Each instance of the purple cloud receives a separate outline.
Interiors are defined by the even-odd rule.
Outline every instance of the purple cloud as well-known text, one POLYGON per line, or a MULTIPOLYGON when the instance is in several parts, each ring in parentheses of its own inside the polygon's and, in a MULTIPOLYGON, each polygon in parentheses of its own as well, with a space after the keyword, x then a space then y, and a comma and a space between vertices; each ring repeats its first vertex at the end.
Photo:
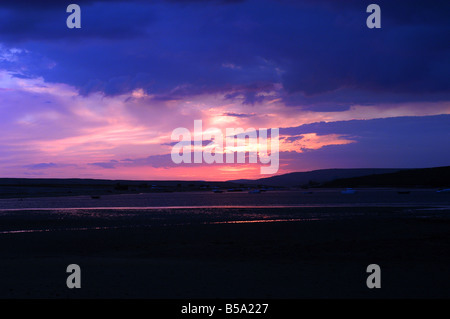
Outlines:
POLYGON ((280 163, 285 163, 293 170, 300 170, 322 168, 365 168, 370 167, 417 168, 422 167, 445 166, 450 162, 450 149, 444 146, 450 137, 450 115, 439 115, 437 116, 388 118, 384 119, 344 121, 326 123, 322 122, 304 125, 292 128, 280 129, 280 135, 291 135, 295 136, 300 134, 315 133, 319 135, 338 134, 346 135, 357 142, 343 145, 330 145, 314 150, 305 150, 301 153, 291 152, 280 152, 280 163))
POLYGON ((52 162, 48 163, 40 163, 25 165, 22 167, 31 170, 45 170, 49 169, 60 168, 75 167, 78 165, 73 164, 55 163, 52 162))
POLYGON ((99 2, 83 1, 83 28, 74 33, 65 28, 65 14, 61 14, 54 1, 31 10, 19 10, 22 1, 1 5, 0 40, 8 45, 19 45, 33 56, 38 54, 55 63, 52 68, 37 67, 32 61, 26 65, 27 73, 43 76, 46 80, 74 85, 84 94, 100 91, 108 95, 122 94, 141 87, 156 99, 174 100, 197 94, 220 92, 230 99, 241 97, 244 104, 253 105, 260 103, 265 99, 264 94, 276 83, 282 84, 277 93, 287 105, 300 106, 311 110, 344 111, 354 104, 391 103, 414 101, 448 100, 450 95, 448 82, 450 50, 443 40, 449 37, 448 19, 442 12, 448 12, 449 2, 439 0, 432 7, 425 1, 379 1, 383 11, 383 27, 379 30, 369 30, 365 25, 365 8, 369 1, 319 1, 302 0, 298 1, 263 1, 256 4, 250 1, 162 1, 149 3, 144 1, 116 2, 99 2))
POLYGON ((119 162, 116 160, 111 160, 108 162, 101 162, 89 163, 89 165, 95 166, 107 169, 115 169, 117 165, 119 162))

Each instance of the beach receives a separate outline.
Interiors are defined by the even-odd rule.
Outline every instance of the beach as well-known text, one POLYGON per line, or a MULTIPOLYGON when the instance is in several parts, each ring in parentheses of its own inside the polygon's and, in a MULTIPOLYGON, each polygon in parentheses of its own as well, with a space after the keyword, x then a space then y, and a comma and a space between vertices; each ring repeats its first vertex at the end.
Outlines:
POLYGON ((246 298, 278 299, 415 298, 450 298, 450 220, 444 198, 439 206, 406 205, 352 205, 343 203, 325 206, 285 207, 272 207, 138 208, 79 208, 47 210, 43 208, 13 210, 5 207, 0 213, 0 254, 2 262, 0 266, 0 298, 100 298, 137 299, 246 298), (78 264, 81 269, 81 289, 69 289, 66 285, 67 274, 66 269, 69 264, 78 264), (381 289, 369 289, 365 282, 370 274, 365 271, 369 264, 378 264, 381 270, 381 289))

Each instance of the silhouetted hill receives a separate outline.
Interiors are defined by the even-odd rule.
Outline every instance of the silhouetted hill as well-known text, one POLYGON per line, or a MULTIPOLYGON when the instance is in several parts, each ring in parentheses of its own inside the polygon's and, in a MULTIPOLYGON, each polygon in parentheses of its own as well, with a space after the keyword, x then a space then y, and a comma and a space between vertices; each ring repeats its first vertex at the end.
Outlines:
POLYGON ((230 182, 181 181, 163 181, 159 180, 153 181, 117 180, 89 179, 37 179, 15 178, 0 178, 0 198, 22 197, 55 196, 102 195, 131 193, 170 192, 196 191, 211 190, 214 188, 231 188, 239 186, 230 182))
POLYGON ((378 174, 374 174, 365 176, 337 179, 323 184, 322 187, 445 187, 450 187, 450 166, 441 167, 403 170, 394 173, 378 174))
POLYGON ((306 186, 315 186, 338 179, 355 177, 376 174, 380 174, 397 172, 401 169, 373 169, 367 168, 365 169, 324 169, 305 172, 297 172, 280 175, 264 178, 253 180, 242 179, 240 180, 232 180, 231 182, 242 184, 258 184, 272 186, 283 186, 287 187, 306 186))

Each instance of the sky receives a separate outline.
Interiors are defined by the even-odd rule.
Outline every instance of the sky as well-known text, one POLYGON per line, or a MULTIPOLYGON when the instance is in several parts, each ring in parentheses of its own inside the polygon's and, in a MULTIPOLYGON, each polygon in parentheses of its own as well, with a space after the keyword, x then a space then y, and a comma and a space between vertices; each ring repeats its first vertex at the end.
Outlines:
POLYGON ((202 120, 203 129, 213 128, 225 134, 227 128, 260 129, 279 129, 279 167, 274 174, 330 168, 415 168, 450 165, 450 30, 450 1, 324 0, 166 0, 96 1, 86 0, 60 1, 0 1, 0 177, 35 178, 83 178, 157 180, 223 180, 269 177, 261 173, 262 163, 175 163, 171 156, 175 143, 171 133, 178 128, 186 128, 200 144, 200 152, 215 144, 215 155, 224 153, 219 139, 204 139, 202 135, 194 134, 194 121, 202 120), (81 7, 81 28, 68 28, 66 7, 73 2, 81 7), (381 10, 381 28, 368 28, 366 7, 372 3, 378 4, 381 10))

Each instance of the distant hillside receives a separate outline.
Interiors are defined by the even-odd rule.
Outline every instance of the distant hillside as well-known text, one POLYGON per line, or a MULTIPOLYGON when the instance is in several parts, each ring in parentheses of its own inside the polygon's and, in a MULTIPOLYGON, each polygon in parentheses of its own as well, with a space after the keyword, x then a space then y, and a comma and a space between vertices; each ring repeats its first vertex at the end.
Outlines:
POLYGON ((287 187, 306 186, 315 186, 338 179, 380 174, 397 172, 401 169, 369 169, 324 169, 305 172, 297 172, 280 175, 264 178, 253 180, 242 179, 230 181, 231 182, 242 184, 258 184, 272 186, 283 186, 287 187))
POLYGON ((215 187, 220 188, 231 188, 239 186, 230 182, 181 181, 143 181, 121 180, 83 179, 37 179, 15 178, 0 178, 0 198, 55 196, 101 195, 114 194, 139 193, 170 192, 199 191, 210 190, 215 187))
POLYGON ((418 169, 412 169, 397 171, 399 172, 372 175, 349 178, 338 179, 323 184, 322 187, 445 187, 450 187, 450 166, 444 166, 446 167, 441 167, 418 169))

